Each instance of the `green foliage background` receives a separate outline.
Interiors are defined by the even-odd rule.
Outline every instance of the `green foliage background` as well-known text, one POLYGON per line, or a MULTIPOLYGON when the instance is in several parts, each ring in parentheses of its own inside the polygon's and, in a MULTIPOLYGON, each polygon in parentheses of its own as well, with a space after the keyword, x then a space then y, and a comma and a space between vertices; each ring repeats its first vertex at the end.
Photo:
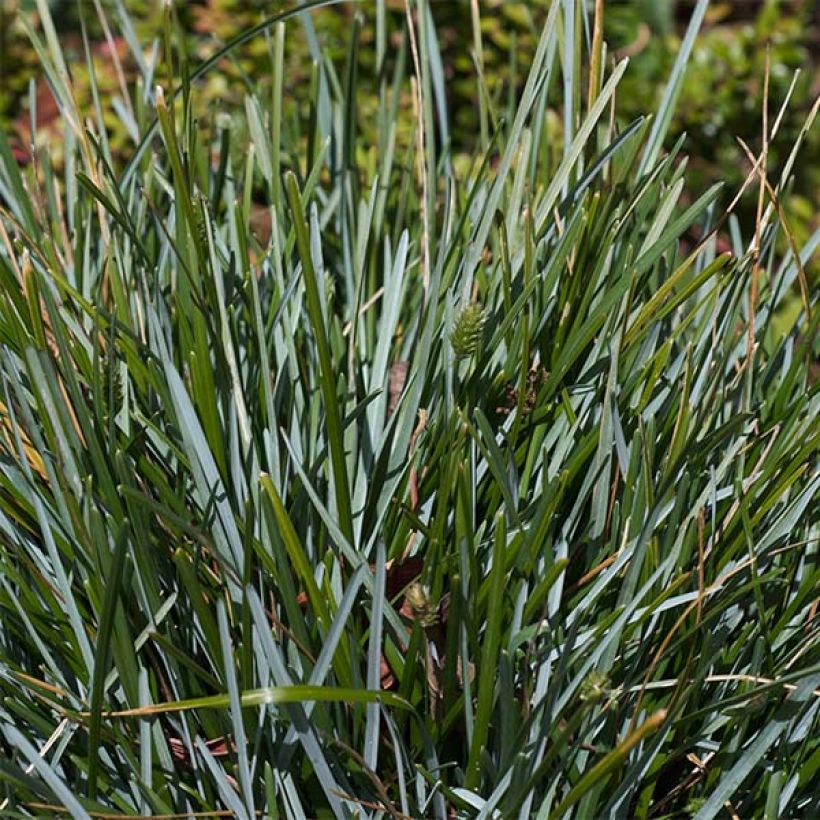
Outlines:
MULTIPOLYGON (((792 101, 776 141, 770 147, 770 169, 775 176, 820 88, 820 5, 801 0, 744 0, 713 3, 696 43, 670 131, 670 138, 687 133, 686 151, 693 157, 686 184, 694 197, 717 181, 725 181, 727 199, 742 181, 750 166, 735 138, 741 137, 753 150, 759 148, 767 47, 770 61, 769 109, 775 113, 784 99, 796 70, 800 71, 792 101)), ((669 73, 692 4, 681 0, 619 0, 606 3, 606 38, 614 56, 630 55, 632 61, 617 95, 617 114, 626 122, 657 106, 664 82, 669 73)), ((483 0, 479 3, 484 40, 483 73, 498 108, 514 93, 532 56, 549 0, 483 0)), ((469 0, 446 0, 433 4, 447 78, 454 147, 467 155, 474 150, 478 128, 469 0)), ((29 116, 28 82, 40 76, 36 57, 17 19, 23 13, 34 19, 34 0, 2 0, 3 23, 0 27, 0 121, 29 116)), ((260 0, 202 0, 179 5, 180 22, 190 35, 187 46, 192 58, 204 59, 216 46, 271 12, 271 3, 260 0)), ((340 64, 344 59, 352 12, 364 16, 360 54, 359 123, 366 137, 372 136, 376 89, 373 80, 373 4, 365 2, 315 12, 316 26, 328 54, 340 64)), ((812 129, 785 206, 794 236, 801 245, 820 223, 820 128, 812 129)), ((240 101, 250 78, 264 87, 270 49, 264 38, 257 38, 226 61, 222 71, 211 73, 197 95, 198 103, 240 101)), ((50 0, 50 6, 71 53, 76 56, 77 87, 91 99, 83 65, 79 15, 75 0, 50 0)), ((160 37, 160 3, 154 0, 122 0, 142 43, 160 37)), ((294 86, 308 82, 309 47, 295 27, 287 48, 288 71, 294 86)), ((125 150, 128 141, 121 122, 109 111, 112 144, 125 150)), ((103 35, 90 1, 86 0, 89 39, 99 42, 103 35)), ((117 93, 112 72, 102 71, 101 92, 117 93)), ((748 225, 754 217, 753 203, 741 206, 741 221, 748 225)), ((820 274, 817 254, 807 267, 814 283, 820 274)), ((403 0, 388 4, 395 19, 403 17, 403 0)), ((116 15, 116 0, 101 0, 102 7, 116 15)), ((559 153, 561 134, 556 110, 555 145, 559 153)), ((411 125, 406 118, 398 140, 406 139, 411 125)), ((98 55, 98 63, 110 66, 110 59, 98 55)), ((293 4, 277 3, 277 10, 293 4)))

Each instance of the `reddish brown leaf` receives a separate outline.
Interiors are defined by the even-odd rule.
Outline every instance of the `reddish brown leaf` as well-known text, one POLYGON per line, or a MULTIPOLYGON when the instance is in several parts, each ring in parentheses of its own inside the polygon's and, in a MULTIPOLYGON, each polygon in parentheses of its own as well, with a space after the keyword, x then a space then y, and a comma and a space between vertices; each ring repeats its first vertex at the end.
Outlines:
MULTIPOLYGON (((236 750, 236 745, 232 738, 224 737, 220 737, 206 741, 205 744, 211 754, 215 757, 223 757, 236 750)), ((166 737, 172 755, 175 759, 185 763, 190 763, 190 756, 187 748, 182 739, 175 737, 166 737)))
POLYGON ((408 368, 408 361, 401 360, 392 365, 389 372, 389 400, 387 413, 389 418, 393 414, 400 399, 406 383, 408 368))

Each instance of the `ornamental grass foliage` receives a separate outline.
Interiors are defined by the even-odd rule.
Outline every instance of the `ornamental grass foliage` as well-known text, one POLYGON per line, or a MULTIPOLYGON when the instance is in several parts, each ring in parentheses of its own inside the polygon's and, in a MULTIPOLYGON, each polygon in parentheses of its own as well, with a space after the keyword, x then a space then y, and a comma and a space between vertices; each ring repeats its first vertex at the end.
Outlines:
POLYGON ((360 133, 357 93, 361 29, 354 15, 344 61, 326 60, 306 2, 234 37, 203 64, 188 61, 172 4, 165 3, 162 39, 142 47, 121 4, 104 24, 127 39, 139 82, 80 111, 47 2, 37 0, 40 27, 29 32, 63 120, 61 162, 39 149, 22 168, 0 134, 0 812, 5 816, 455 817, 812 817, 818 810, 820 647, 818 640, 818 294, 804 274, 820 232, 798 247, 780 206, 818 104, 782 164, 770 169, 766 154, 789 98, 764 109, 746 184, 718 208, 718 186, 687 199, 685 140, 667 141, 667 129, 706 1, 699 0, 658 109, 630 122, 618 117, 617 93, 628 64, 608 58, 598 5, 554 0, 517 93, 494 98, 480 75, 480 8, 475 8, 477 149, 466 156, 448 125, 445 72, 428 1, 412 2, 395 32, 379 0, 373 38, 378 92, 366 143, 360 133), (242 112, 197 108, 198 81, 260 37, 269 51, 269 85, 250 75, 242 112), (283 70, 289 37, 310 43, 309 81, 292 86, 283 70), (114 104, 134 142, 124 163, 111 154, 103 122, 114 104), (741 194, 756 203, 755 229, 745 235, 733 213, 741 194), (784 328, 780 307, 796 293, 801 307, 784 328), (557 155, 546 124, 557 115, 563 135, 557 155), (250 140, 239 141, 230 123, 243 116, 250 140), (412 139, 396 142, 398 121, 412 122, 412 139))

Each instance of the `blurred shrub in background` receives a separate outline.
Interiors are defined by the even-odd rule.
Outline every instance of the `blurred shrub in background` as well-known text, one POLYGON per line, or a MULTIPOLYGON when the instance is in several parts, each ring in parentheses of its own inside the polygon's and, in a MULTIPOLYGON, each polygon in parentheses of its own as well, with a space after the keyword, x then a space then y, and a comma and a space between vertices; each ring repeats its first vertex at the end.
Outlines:
MULTIPOLYGON (((817 55, 820 42, 820 11, 808 0, 747 0, 712 3, 697 41, 670 132, 670 140, 685 132, 692 166, 688 175, 689 196, 696 197, 716 181, 725 181, 724 198, 728 201, 751 167, 736 138, 760 150, 766 64, 769 60, 769 117, 776 117, 797 72, 798 76, 777 139, 770 145, 769 170, 775 175, 820 89, 817 55)), ((433 3, 433 9, 446 75, 454 153, 472 154, 479 132, 475 72, 477 63, 488 84, 490 116, 495 122, 507 112, 516 92, 515 82, 531 59, 550 0, 433 3), (475 53, 474 11, 477 7, 482 38, 482 53, 475 53)), ((631 62, 617 98, 617 114, 626 122, 657 105, 693 5, 681 0, 621 0, 606 3, 606 37, 612 57, 630 56, 631 62)), ((33 99, 39 112, 37 122, 45 125, 57 114, 25 32, 25 23, 35 24, 34 0, 3 0, 0 33, 0 121, 17 120, 19 156, 25 156, 33 99)), ((358 126, 365 137, 372 136, 378 86, 373 39, 374 4, 350 3, 312 13, 326 55, 342 66, 347 58, 347 35, 354 20, 361 20, 356 67, 360 106, 358 126)), ((204 59, 216 46, 270 13, 271 3, 255 0, 198 0, 177 7, 180 28, 189 33, 187 47, 192 60, 204 59)), ((92 1, 82 6, 70 0, 51 0, 50 6, 67 52, 74 55, 75 88, 86 97, 79 102, 90 106, 92 96, 83 48, 83 25, 95 63, 110 67, 112 44, 124 59, 127 45, 116 41, 107 44, 92 1)), ((259 36, 242 48, 217 72, 211 72, 198 95, 198 103, 240 102, 250 82, 268 73, 270 40, 259 36)), ((820 129, 814 127, 784 208, 798 245, 804 243, 818 223, 816 203, 820 200, 820 129)), ((140 42, 161 41, 159 4, 151 0, 99 0, 99 5, 117 21, 125 8, 140 42)), ((289 37, 287 60, 291 87, 310 82, 310 45, 297 27, 289 37)), ((129 144, 129 127, 108 109, 106 123, 115 155, 129 144)), ((116 72, 99 70, 100 94, 117 96, 116 72)), ((410 117, 399 121, 398 145, 406 146, 413 128, 410 117)), ((399 22, 405 13, 403 0, 388 2, 388 12, 399 22)), ((755 217, 751 197, 738 213, 745 226, 755 217)), ((816 256, 806 268, 811 282, 817 282, 820 270, 816 256)), ((557 110, 553 137, 557 156, 561 150, 557 110)), ((246 132, 243 122, 235 122, 236 130, 246 132)), ((558 82, 552 96, 558 105, 558 82)), ((388 45, 400 49, 400 39, 388 45)))

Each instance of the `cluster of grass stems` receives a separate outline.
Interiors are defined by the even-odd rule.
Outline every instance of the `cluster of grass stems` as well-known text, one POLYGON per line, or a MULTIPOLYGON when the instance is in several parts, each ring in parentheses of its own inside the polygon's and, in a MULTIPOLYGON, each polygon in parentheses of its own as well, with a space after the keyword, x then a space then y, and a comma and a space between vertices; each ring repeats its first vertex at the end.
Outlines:
POLYGON ((820 307, 802 272, 820 237, 795 248, 779 206, 801 146, 773 176, 764 149, 778 127, 780 103, 763 115, 763 140, 743 195, 759 198, 755 230, 745 237, 720 186, 688 202, 682 143, 666 145, 666 129, 706 1, 700 0, 659 107, 637 122, 619 122, 616 90, 627 65, 609 60, 601 34, 601 4, 553 0, 534 59, 516 95, 497 96, 482 83, 479 3, 473 5, 480 133, 467 163, 448 128, 445 77, 428 0, 410 2, 398 49, 377 0, 374 39, 379 70, 375 144, 362 144, 357 131, 357 60, 362 28, 354 18, 345 64, 326 60, 306 4, 237 37, 201 66, 189 65, 167 3, 163 40, 145 50, 135 41, 122 2, 105 24, 129 42, 140 80, 120 98, 77 111, 66 63, 45 0, 38 0, 41 28, 30 33, 64 121, 61 165, 42 150, 21 170, 0 133, 0 802, 4 816, 229 815, 239 817, 517 817, 810 817, 820 764, 820 644, 818 640, 818 385, 813 373, 820 307), (259 88, 248 78, 246 145, 216 111, 197 119, 197 81, 252 37, 268 38, 271 84, 259 88), (314 59, 307 84, 291 88, 282 68, 290 36, 308 36, 314 59), (134 141, 126 164, 111 155, 101 121, 114 102, 134 141), (773 323, 784 300, 799 290, 803 309, 785 332, 773 323), (546 124, 556 106, 562 118, 562 147, 557 155, 546 124), (260 202, 271 228, 261 240, 249 228, 260 202), (409 98, 412 139, 396 140, 409 98), (734 250, 717 253, 718 235, 734 250))

